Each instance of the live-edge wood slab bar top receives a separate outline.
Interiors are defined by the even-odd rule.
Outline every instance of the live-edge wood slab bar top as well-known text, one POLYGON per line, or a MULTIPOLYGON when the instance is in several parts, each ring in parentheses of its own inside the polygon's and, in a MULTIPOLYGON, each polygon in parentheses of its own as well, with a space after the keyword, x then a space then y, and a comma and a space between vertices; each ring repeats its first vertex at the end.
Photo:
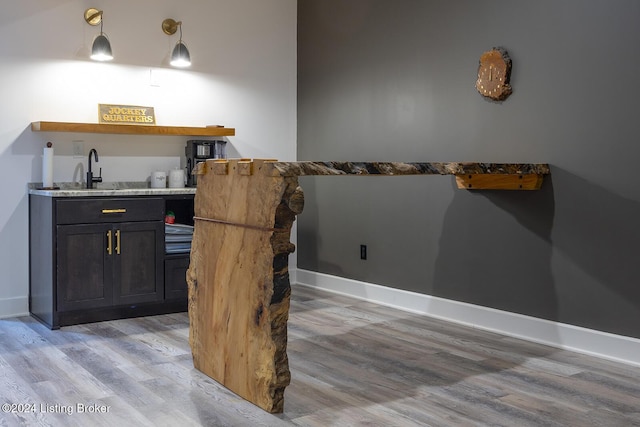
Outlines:
POLYGON ((455 175, 458 188, 472 190, 537 190, 542 186, 543 176, 549 174, 550 170, 548 164, 504 163, 452 162, 320 162, 305 161, 307 162, 278 162, 273 165, 274 169, 283 176, 295 175, 299 176, 310 175, 384 175, 388 176, 399 175, 455 175))
POLYGON ((324 162, 311 161, 283 162, 272 161, 274 169, 282 176, 325 175, 417 175, 421 174, 430 175, 436 174, 443 175, 480 174, 538 174, 545 175, 550 173, 549 166, 545 164, 511 163, 450 162, 340 162, 336 161, 324 162))
MULTIPOLYGON (((497 180, 488 184, 492 188, 511 188, 513 179, 520 184, 532 176, 538 186, 542 176, 550 172, 547 164, 438 163, 360 162, 284 162, 246 159, 220 160, 211 159, 197 165, 198 183, 195 199, 195 227, 187 279, 189 290, 190 343, 195 367, 240 396, 269 412, 282 412, 284 407, 284 391, 290 380, 287 356, 287 325, 291 289, 288 270, 288 255, 296 249, 289 239, 295 216, 302 212, 304 204, 303 192, 298 183, 298 175, 455 175, 457 179, 472 179, 487 175, 497 180)), ((466 182, 462 188, 469 188, 466 182)))

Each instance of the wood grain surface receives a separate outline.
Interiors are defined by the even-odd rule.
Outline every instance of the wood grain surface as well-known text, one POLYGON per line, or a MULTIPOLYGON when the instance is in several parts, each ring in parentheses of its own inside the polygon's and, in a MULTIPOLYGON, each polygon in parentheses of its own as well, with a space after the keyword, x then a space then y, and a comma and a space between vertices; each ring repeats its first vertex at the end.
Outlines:
POLYGON ((187 282, 189 287, 190 339, 195 367, 236 393, 269 412, 282 412, 285 387, 289 384, 290 378, 286 350, 290 289, 288 271, 288 255, 295 249, 290 240, 290 230, 296 215, 302 208, 300 200, 302 194, 295 177, 282 177, 259 173, 265 162, 257 161, 231 160, 224 169, 218 169, 221 162, 207 162, 208 171, 201 171, 195 201, 195 225, 190 264, 187 274, 187 282))
POLYGON ((39 121, 31 123, 31 130, 37 132, 69 132, 92 133, 118 134, 141 135, 163 135, 168 136, 172 135, 205 136, 235 136, 235 129, 216 126, 208 127, 161 126, 146 126, 119 124, 72 123, 64 122, 55 122, 39 121))
POLYGON ((113 321, 65 327, 53 332, 30 317, 0 320, 0 403, 36 403, 37 412, 15 413, 0 412, 0 426, 52 426, 56 427, 113 426, 452 426, 598 426, 615 427, 640 426, 640 371, 634 367, 523 341, 296 285, 292 289, 288 346, 292 380, 285 392, 284 414, 270 414, 234 394, 193 367, 188 338, 189 319, 186 313, 113 321), (75 405, 79 403, 110 406, 108 413, 42 413, 39 405, 75 405))

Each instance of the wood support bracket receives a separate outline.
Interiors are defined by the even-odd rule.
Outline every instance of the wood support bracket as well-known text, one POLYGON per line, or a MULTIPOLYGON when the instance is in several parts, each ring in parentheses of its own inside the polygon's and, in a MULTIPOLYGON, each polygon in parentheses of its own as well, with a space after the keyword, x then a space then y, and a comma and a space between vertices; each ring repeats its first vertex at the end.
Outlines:
POLYGON ((530 174, 526 175, 518 174, 473 174, 463 175, 456 175, 456 181, 458 189, 479 190, 536 190, 540 189, 543 181, 543 175, 539 174, 530 174))

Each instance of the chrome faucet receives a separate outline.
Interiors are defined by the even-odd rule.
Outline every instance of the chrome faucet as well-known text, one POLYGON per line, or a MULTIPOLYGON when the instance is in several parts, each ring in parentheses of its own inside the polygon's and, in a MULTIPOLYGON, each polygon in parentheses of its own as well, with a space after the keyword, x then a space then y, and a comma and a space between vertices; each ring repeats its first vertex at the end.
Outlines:
POLYGON ((93 182, 102 182, 101 171, 100 167, 100 173, 98 177, 93 178, 92 167, 92 163, 91 158, 93 153, 95 162, 98 162, 98 154, 96 149, 91 149, 88 156, 88 169, 86 181, 86 188, 89 189, 93 188, 93 182))

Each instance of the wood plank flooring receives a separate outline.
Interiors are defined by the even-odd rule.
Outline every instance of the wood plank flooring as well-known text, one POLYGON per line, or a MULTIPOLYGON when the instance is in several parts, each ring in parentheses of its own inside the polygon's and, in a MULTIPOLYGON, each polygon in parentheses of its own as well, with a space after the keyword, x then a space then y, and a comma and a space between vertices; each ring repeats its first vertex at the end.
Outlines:
POLYGON ((29 317, 0 320, 0 404, 15 404, 14 413, 0 411, 0 426, 407 426, 640 426, 640 373, 638 368, 522 341, 299 286, 294 286, 289 324, 289 357, 292 381, 285 393, 285 412, 274 416, 244 401, 193 368, 188 341, 188 315, 184 313, 66 327, 53 332, 29 317), (106 413, 87 412, 103 409, 106 413))

